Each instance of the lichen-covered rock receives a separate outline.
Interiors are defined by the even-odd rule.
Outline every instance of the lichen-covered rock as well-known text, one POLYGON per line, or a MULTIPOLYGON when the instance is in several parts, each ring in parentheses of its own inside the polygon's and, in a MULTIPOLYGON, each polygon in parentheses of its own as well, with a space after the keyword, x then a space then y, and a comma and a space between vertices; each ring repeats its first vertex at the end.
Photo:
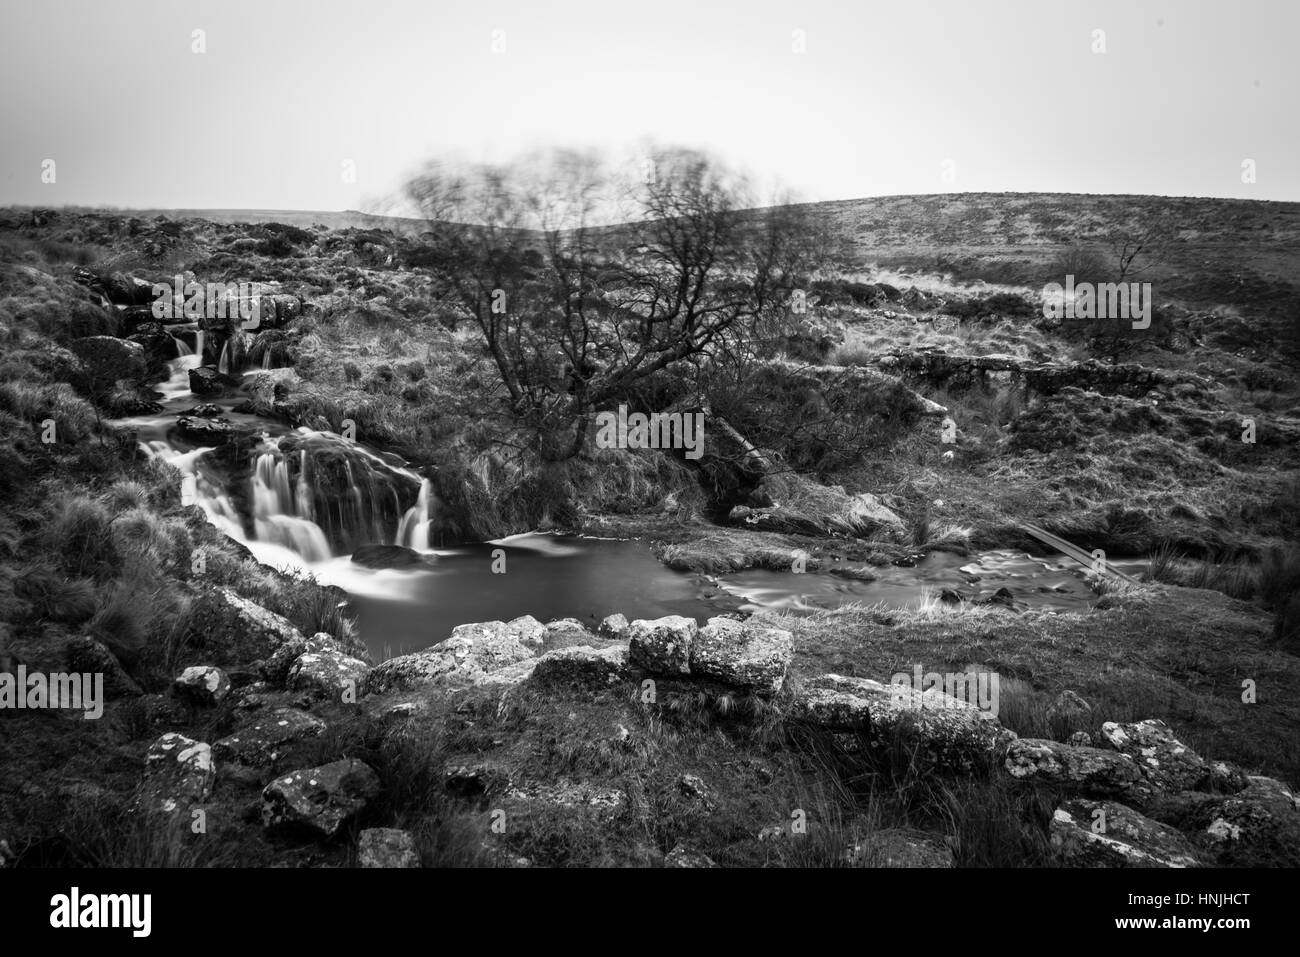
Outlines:
POLYGON ((199 705, 214 706, 224 699, 231 687, 230 680, 224 670, 214 666, 197 665, 185 668, 173 683, 173 691, 177 696, 199 705))
POLYGON ((620 789, 600 786, 586 782, 577 782, 561 779, 553 783, 547 784, 536 782, 510 787, 505 790, 503 797, 504 809, 508 817, 512 813, 531 813, 530 809, 542 806, 565 812, 583 811, 591 813, 598 821, 607 822, 615 818, 626 805, 626 793, 620 789))
POLYGON ((325 730, 326 724, 314 716, 293 708, 276 708, 265 714, 260 714, 252 720, 236 729, 234 733, 214 743, 213 750, 218 758, 256 767, 269 766, 288 753, 294 745, 306 738, 319 736, 325 730))
POLYGON ((408 831, 391 828, 373 828, 363 830, 359 836, 357 858, 358 866, 364 869, 408 869, 420 867, 420 861, 414 839, 408 831))
POLYGON ((792 699, 790 717, 833 731, 866 732, 869 745, 880 747, 905 742, 922 765, 965 771, 1001 757, 1017 736, 1002 726, 992 714, 933 688, 922 692, 903 685, 885 685, 875 680, 827 674, 809 681, 792 699))
POLYGON ((628 675, 630 663, 629 649, 625 646, 615 645, 602 648, 583 646, 567 647, 547 652, 534 660, 530 679, 537 682, 551 681, 611 683, 622 679, 628 675))
POLYGON ((638 619, 630 623, 628 630, 630 655, 635 663, 654 673, 668 675, 686 675, 690 673, 691 646, 698 631, 696 620, 680 616, 667 616, 651 620, 638 619))
POLYGON ((627 618, 619 612, 607 616, 602 620, 598 628, 598 634, 602 637, 610 640, 621 641, 626 640, 629 623, 627 618))
POLYGON ((1114 802, 1073 799, 1055 810, 1050 829, 1050 840, 1068 867, 1155 867, 1178 868, 1199 866, 1201 862, 1194 848, 1185 836, 1173 828, 1150 819, 1123 805, 1114 802))
POLYGON ((267 659, 279 648, 287 643, 304 640, 300 631, 288 620, 239 595, 225 586, 203 590, 195 603, 190 617, 193 646, 215 665, 240 666, 248 662, 267 659))
POLYGON ((531 616, 523 616, 508 622, 494 621, 457 626, 448 639, 424 651, 397 657, 381 663, 368 673, 366 685, 369 694, 380 694, 395 690, 410 690, 438 683, 479 684, 493 673, 535 657, 542 647, 545 628, 531 616))
POLYGON ((317 767, 298 770, 277 777, 263 789, 262 822, 266 828, 293 827, 306 829, 324 837, 333 837, 346 820, 362 810, 380 791, 380 781, 374 770, 361 761, 350 758, 317 767))
POLYGON ((1188 791, 1172 794, 1160 792, 1148 813, 1192 836, 1195 843, 1213 857, 1217 866, 1276 867, 1300 867, 1300 807, 1293 792, 1282 782, 1262 776, 1248 776, 1247 787, 1236 793, 1229 794, 1188 791))
POLYGON ((793 652, 793 639, 790 632, 716 616, 697 632, 690 646, 689 671, 694 675, 709 677, 727 684, 770 695, 781 690, 793 652))
POLYGON ((1142 775, 1136 763, 1127 755, 1104 749, 1071 745, 1044 739, 1019 739, 1011 744, 1006 755, 1005 766, 1011 777, 1061 785, 1080 793, 1094 795, 1126 795, 1141 781, 1142 775))
POLYGON ((359 700, 369 668, 366 663, 336 650, 327 650, 316 652, 307 652, 299 656, 292 665, 285 684, 290 691, 307 693, 318 699, 340 702, 355 703, 359 700))
POLYGON ((547 623, 544 627, 543 636, 543 646, 548 649, 556 649, 571 646, 589 645, 595 637, 581 622, 573 618, 564 618, 547 623))
POLYGON ((210 795, 215 778, 215 768, 210 745, 170 731, 156 740, 146 751, 144 777, 136 801, 136 807, 152 811, 171 812, 205 802, 210 795))
POLYGON ((1208 778, 1210 771, 1206 761, 1175 738, 1170 728, 1161 720, 1150 719, 1130 724, 1104 723, 1100 733, 1115 750, 1132 757, 1152 786, 1159 789, 1174 792, 1199 788, 1208 778))
POLYGON ((284 686, 287 682, 289 673, 293 665, 301 655, 309 653, 335 653, 358 660, 368 666, 370 661, 368 649, 359 638, 349 636, 340 639, 324 632, 319 632, 308 638, 300 636, 279 646, 261 665, 261 673, 266 680, 278 686, 284 686))

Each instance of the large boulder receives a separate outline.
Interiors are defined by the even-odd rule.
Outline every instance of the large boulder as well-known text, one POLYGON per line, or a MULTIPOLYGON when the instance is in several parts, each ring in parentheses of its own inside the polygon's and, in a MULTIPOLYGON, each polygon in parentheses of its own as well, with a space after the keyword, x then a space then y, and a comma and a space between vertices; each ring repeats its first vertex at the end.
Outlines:
POLYGON ((713 679, 762 694, 773 695, 781 689, 793 654, 793 639, 790 632, 723 617, 715 617, 699 630, 690 646, 690 674, 713 679))
POLYGON ((1220 866, 1300 866, 1300 806, 1291 790, 1280 781, 1262 776, 1247 776, 1245 788, 1230 794, 1189 791, 1174 793, 1160 792, 1145 811, 1149 815, 1182 830, 1220 866))
POLYGON ((1140 768, 1129 756, 1105 749, 1072 745, 1044 739, 1019 739, 1011 744, 1006 755, 1005 768, 1013 778, 1037 781, 1061 786, 1078 793, 1092 795, 1127 795, 1137 787, 1142 777, 1140 768))
POLYGON ((191 393, 202 396, 219 394, 224 390, 224 386, 221 375, 216 367, 204 365, 189 370, 188 375, 189 386, 191 393))
POLYGON ((534 660, 529 673, 534 682, 554 681, 566 683, 579 683, 588 682, 603 684, 616 682, 627 676, 630 664, 628 646, 615 645, 603 648, 597 648, 589 646, 572 646, 549 651, 534 660))
POLYGON ((225 587, 205 589, 194 604, 190 618, 193 646, 215 665, 241 665, 268 658, 285 643, 303 640, 303 635, 290 621, 225 587))
POLYGON ((794 696, 790 708, 791 719, 833 731, 864 733, 870 746, 883 747, 903 742, 922 765, 955 770, 970 770, 1001 758, 1016 739, 1016 735, 1003 727, 992 714, 937 689, 918 691, 905 685, 886 685, 874 680, 826 674, 807 682, 794 696))
POLYGON ((1175 738, 1171 730, 1164 722, 1157 719, 1150 719, 1125 725, 1110 721, 1102 725, 1101 734, 1115 750, 1132 757, 1153 787, 1167 791, 1179 791, 1199 788, 1210 775, 1210 767, 1206 761, 1175 738))
POLYGON ((408 568, 425 566, 429 563, 421 554, 410 548, 398 545, 376 544, 358 546, 351 555, 352 562, 366 568, 379 569, 408 568))
POLYGON ((729 514, 728 523, 762 531, 812 536, 881 534, 900 540, 906 536, 905 525, 900 517, 870 493, 849 494, 841 486, 823 486, 801 476, 786 474, 775 474, 764 477, 756 490, 762 501, 771 501, 768 507, 735 506, 729 514))
POLYGON ((459 625, 448 639, 424 651, 397 657, 381 663, 369 672, 366 687, 369 694, 381 694, 394 690, 410 690, 439 683, 480 684, 493 673, 536 657, 543 643, 544 626, 531 616, 522 616, 509 622, 495 621, 459 625))
POLYGON ((262 822, 266 828, 299 828, 327 838, 334 836, 345 821, 365 808, 380 792, 380 781, 374 770, 361 761, 350 758, 317 767, 298 770, 277 777, 263 789, 262 822))
POLYGON ((251 767, 268 767, 291 752, 293 748, 305 739, 321 735, 327 726, 319 719, 295 708, 276 708, 265 714, 260 714, 252 720, 236 729, 234 733, 214 743, 213 750, 217 757, 251 767))
POLYGON ((639 619, 631 622, 627 630, 631 658, 636 663, 652 673, 668 675, 688 675, 690 671, 691 647, 698 631, 696 620, 680 616, 666 616, 652 620, 639 619))
POLYGON ((136 806, 142 810, 171 812, 204 802, 210 796, 215 778, 215 769, 210 745, 170 731, 157 739, 146 752, 144 777, 136 799, 136 806))
POLYGON ((81 360, 83 384, 88 390, 99 393, 108 391, 119 380, 143 381, 147 375, 147 362, 145 350, 140 343, 108 336, 93 336, 74 340, 69 345, 69 349, 81 360))
POLYGON ((1055 810, 1050 828, 1050 841, 1068 867, 1154 867, 1177 868, 1198 866, 1201 862, 1194 847, 1185 836, 1173 828, 1150 819, 1121 804, 1080 798, 1068 801, 1055 810))
POLYGON ((299 656, 291 666, 287 676, 287 688, 292 691, 305 692, 321 700, 344 701, 355 703, 361 696, 369 666, 361 660, 348 656, 337 650, 324 650, 305 653, 299 656))

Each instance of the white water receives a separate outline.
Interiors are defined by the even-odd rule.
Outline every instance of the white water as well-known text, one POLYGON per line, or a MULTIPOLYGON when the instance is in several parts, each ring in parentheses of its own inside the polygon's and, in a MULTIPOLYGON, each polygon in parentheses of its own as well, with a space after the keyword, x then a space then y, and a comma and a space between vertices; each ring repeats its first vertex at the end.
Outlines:
POLYGON ((430 520, 430 500, 432 496, 431 484, 428 479, 422 479, 419 494, 415 505, 404 514, 397 533, 396 544, 405 545, 418 551, 429 551, 429 543, 428 524, 430 520))

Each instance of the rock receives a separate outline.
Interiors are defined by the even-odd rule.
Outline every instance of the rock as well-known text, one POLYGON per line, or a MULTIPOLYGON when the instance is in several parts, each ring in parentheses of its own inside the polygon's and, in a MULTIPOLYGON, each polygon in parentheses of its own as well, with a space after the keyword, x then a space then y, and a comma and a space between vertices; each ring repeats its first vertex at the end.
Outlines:
POLYGON ((598 820, 607 823, 616 817, 625 804, 626 794, 620 789, 594 785, 586 782, 576 783, 563 779, 551 784, 533 783, 506 789, 505 796, 508 814, 510 805, 524 805, 516 812, 527 814, 529 805, 545 805, 568 812, 582 809, 593 813, 598 820))
POLYGON ((627 677, 630 667, 628 646, 615 645, 602 648, 587 646, 573 646, 547 652, 536 659, 531 670, 531 680, 538 682, 544 681, 611 683, 627 677))
POLYGON ((85 338, 76 339, 69 343, 69 350, 81 360, 83 385, 90 391, 98 394, 110 390, 118 380, 143 381, 147 376, 147 364, 144 347, 140 343, 108 336, 93 336, 85 338))
POLYGON ((144 722, 150 728, 160 725, 176 726, 186 722, 189 717, 189 709, 181 702, 171 695, 157 694, 147 694, 138 698, 140 713, 144 722))
POLYGON ((573 646, 589 646, 595 637, 581 622, 573 618, 564 618, 547 623, 544 627, 543 638, 543 646, 549 649, 555 649, 573 646))
POLYGON ((678 790, 684 796, 699 803, 707 810, 712 811, 715 806, 711 790, 705 783, 703 779, 695 775, 682 774, 678 780, 678 790))
POLYGON ((696 620, 680 616, 666 616, 658 619, 632 621, 628 628, 630 655, 632 660, 653 673, 672 675, 686 675, 690 673, 691 645, 698 631, 696 620))
POLYGON ((369 658, 368 649, 360 639, 352 636, 339 639, 325 632, 319 632, 309 638, 299 635, 281 645, 261 664, 260 671, 263 677, 273 685, 283 686, 287 683, 290 670, 299 657, 308 653, 331 653, 359 660, 368 666, 369 658))
POLYGON ((1104 723, 1100 732, 1114 749, 1133 758, 1153 787, 1168 791, 1196 790, 1210 776, 1207 762, 1176 739, 1168 726, 1157 718, 1143 721, 1130 724, 1104 723))
POLYGON ((717 867, 714 861, 703 853, 691 847, 679 843, 672 848, 664 858, 662 866, 676 868, 713 868, 717 867))
POLYGON ((192 394, 199 395, 210 395, 219 394, 225 389, 220 374, 216 367, 204 365, 188 370, 189 387, 192 394))
POLYGON ((1210 762, 1207 778, 1203 783, 1203 789, 1218 793, 1234 794, 1245 790, 1249 785, 1249 777, 1242 769, 1223 761, 1210 762))
POLYGON ((176 428, 187 438, 207 444, 221 444, 227 442, 237 434, 237 428, 226 418, 203 418, 194 416, 182 415, 176 420, 176 428))
POLYGON ((619 612, 605 617, 599 625, 598 632, 601 637, 612 640, 626 640, 629 623, 627 618, 619 612))
POLYGON ((1282 782, 1262 776, 1247 776, 1247 787, 1231 795, 1189 791, 1174 794, 1159 792, 1147 813, 1190 833, 1197 845, 1213 856, 1215 865, 1223 867, 1300 867, 1300 807, 1293 792, 1282 782))
POLYGON ((1068 744, 1078 747, 1092 747, 1093 743, 1091 734, 1085 731, 1076 731, 1071 734, 1067 740, 1068 744))
POLYGON ((751 690, 758 694, 773 695, 781 689, 793 652, 793 638, 790 632, 756 625, 751 622, 742 623, 730 618, 714 617, 698 630, 690 646, 689 670, 691 674, 712 678, 727 684, 751 690))
POLYGON ((276 708, 264 715, 260 715, 237 729, 235 733, 215 742, 213 749, 217 757, 253 767, 269 766, 289 752, 294 745, 306 738, 319 736, 326 729, 324 722, 302 711, 290 708, 276 708))
POLYGON ((1092 713, 1092 707, 1075 692, 1067 689, 1061 692, 1047 710, 1046 717, 1049 724, 1054 728, 1068 729, 1072 730, 1089 721, 1092 713))
POLYGON ((991 596, 976 603, 984 605, 998 605, 1010 608, 1016 608, 1016 602, 1013 594, 1005 587, 999 587, 991 596))
POLYGON ((215 664, 228 666, 266 659, 285 643, 304 640, 300 631, 289 621, 224 587, 204 589, 196 601, 190 619, 195 625, 193 646, 215 664))
POLYGON ((1070 745, 1045 739, 1021 739, 1012 743, 1006 755, 1005 766, 1012 777, 1058 784, 1085 794, 1098 795, 1122 795, 1131 792, 1143 776, 1136 762, 1126 755, 1103 749, 1070 745))
POLYGON ((193 416, 203 418, 217 418, 225 415, 225 410, 219 405, 212 403, 205 403, 194 406, 180 414, 187 416, 193 416))
POLYGON ((360 698, 369 666, 361 660, 348 656, 337 650, 306 652, 295 660, 288 673, 286 685, 289 690, 307 693, 318 699, 349 703, 356 703, 360 698))
MULTIPOLYGON (((544 628, 534 617, 523 616, 510 622, 494 621, 461 625, 454 629, 451 637, 425 651, 393 658, 378 665, 369 672, 366 685, 369 694, 380 694, 395 690, 410 690, 438 683, 481 684, 493 673, 535 657, 542 644, 544 628)), ((520 670, 517 680, 523 680, 529 671, 525 668, 520 670)))
POLYGON ((1152 820, 1121 804, 1112 802, 1077 799, 1066 802, 1055 810, 1050 828, 1050 840, 1068 867, 1156 867, 1177 868, 1197 866, 1201 863, 1192 844, 1177 830, 1152 820))
POLYGON ((966 702, 933 688, 920 693, 905 685, 885 685, 875 680, 827 674, 811 680, 795 694, 790 706, 790 718, 833 731, 865 732, 872 747, 887 747, 902 740, 913 752, 915 759, 928 766, 966 770, 1001 757, 1016 739, 1016 734, 1002 727, 994 716, 966 702))
POLYGON ((408 568, 427 565, 426 559, 413 549, 397 545, 372 544, 359 546, 354 551, 351 557, 352 562, 366 568, 377 569, 408 568))
POLYGON ((414 839, 408 831, 391 828, 372 828, 361 831, 358 841, 357 865, 363 869, 380 868, 408 869, 420 867, 420 861, 414 839))
POLYGON ((945 588, 940 591, 939 598, 940 602, 947 604, 957 605, 962 603, 965 599, 961 594, 953 589, 945 588))
POLYGON ((146 752, 144 778, 136 799, 136 807, 153 811, 171 812, 205 802, 210 795, 215 778, 215 770, 210 745, 170 731, 157 739, 146 752))
POLYGON ((867 839, 848 848, 845 855, 846 862, 852 866, 867 867, 943 869, 955 867, 952 851, 940 838, 923 832, 906 828, 888 828, 872 832, 867 839))
POLYGON ((410 719, 426 711, 428 706, 423 702, 401 702, 386 708, 381 715, 382 719, 393 721, 410 719))
POLYGON ((230 679, 223 670, 214 666, 197 665, 186 668, 173 682, 173 691, 177 696, 196 704, 207 706, 217 705, 230 691, 230 679))
POLYGON ((361 761, 349 758, 318 767, 299 770, 277 777, 263 789, 262 822, 265 828, 295 827, 305 829, 327 838, 335 835, 345 821, 365 808, 380 792, 380 781, 374 770, 361 761))
POLYGON ((765 508, 752 508, 741 505, 734 506, 728 516, 728 523, 762 531, 819 537, 841 535, 864 536, 876 533, 900 540, 905 536, 905 525, 900 517, 869 492, 850 496, 841 486, 822 486, 802 476, 779 473, 763 477, 760 487, 776 505, 765 508))
POLYGON ((103 695, 108 699, 143 695, 142 689, 127 673, 110 649, 100 642, 88 636, 77 636, 66 642, 65 653, 70 671, 76 673, 103 674, 103 695))

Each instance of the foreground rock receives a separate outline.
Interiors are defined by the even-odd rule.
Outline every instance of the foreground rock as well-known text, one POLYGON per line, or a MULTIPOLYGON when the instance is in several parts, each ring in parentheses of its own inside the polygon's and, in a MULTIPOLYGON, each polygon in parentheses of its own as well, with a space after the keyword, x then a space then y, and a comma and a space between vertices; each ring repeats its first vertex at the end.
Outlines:
POLYGON ((1065 787, 1077 793, 1108 796, 1126 795, 1132 792, 1142 777, 1139 767, 1129 756, 1109 750, 1065 744, 1045 739, 1020 739, 1011 744, 1006 755, 1005 768, 1013 778, 1033 780, 1065 787))
POLYGON ((772 695, 781 690, 793 652, 793 639, 790 632, 741 622, 729 618, 715 617, 699 630, 690 646, 690 674, 711 678, 761 694, 772 695))
POLYGON ((865 733, 869 746, 884 747, 904 742, 923 765, 968 771, 1002 757, 1017 736, 1001 726, 994 716, 968 703, 934 689, 918 692, 907 686, 886 685, 873 680, 828 674, 812 680, 792 698, 790 718, 829 730, 865 733))
POLYGON ((547 652, 533 661, 530 671, 531 679, 538 682, 551 681, 569 683, 612 683, 627 677, 631 660, 627 646, 616 645, 598 649, 590 646, 573 646, 547 652))
POLYGON ((380 780, 372 768, 357 759, 345 759, 322 766, 295 771, 276 778, 263 790, 262 823, 267 828, 291 827, 303 829, 327 838, 335 835, 345 821, 365 808, 380 792, 380 780))
POLYGON ((407 869, 420 867, 420 861, 414 839, 408 832, 399 829, 387 828, 374 828, 361 831, 358 842, 358 866, 364 869, 384 868, 389 869, 407 869))
POLYGON ((1056 809, 1050 828, 1051 844, 1060 852, 1064 865, 1076 867, 1194 867, 1201 863, 1194 848, 1185 836, 1173 828, 1150 819, 1123 805, 1113 802, 1075 799, 1056 809))
POLYGON ((148 373, 144 347, 138 343, 109 336, 93 336, 74 340, 69 345, 69 350, 81 360, 85 384, 93 392, 105 392, 119 380, 143 381, 148 373))
POLYGON ((230 679, 223 670, 214 666, 199 666, 187 667, 173 682, 173 691, 178 697, 202 706, 214 706, 224 699, 231 687, 230 679))
POLYGON ((171 812, 205 802, 210 796, 215 778, 215 769, 210 745, 170 731, 156 740, 146 752, 144 778, 135 803, 138 808, 151 811, 171 812))
POLYGON ((286 685, 289 690, 306 693, 318 699, 350 703, 355 703, 359 700, 369 667, 364 661, 346 655, 334 648, 319 651, 305 652, 294 661, 287 676, 286 685))
POLYGON ((285 686, 289 679, 289 674, 298 659, 305 654, 329 654, 355 659, 368 666, 369 658, 368 648, 356 637, 337 638, 325 632, 319 632, 308 638, 299 635, 279 646, 261 665, 260 670, 263 677, 273 685, 285 686))
POLYGON ((239 595, 228 587, 218 587, 203 591, 197 600, 190 619, 195 622, 193 644, 216 665, 241 666, 247 662, 265 659, 286 643, 304 640, 300 631, 288 620, 239 595))
POLYGON ((698 630, 696 620, 681 616, 667 616, 652 620, 634 620, 628 628, 630 655, 635 663, 656 674, 684 676, 690 674, 691 647, 698 630))
POLYGON ((213 749, 217 757, 251 767, 267 767, 287 754, 296 743, 310 737, 318 737, 325 729, 325 723, 311 715, 292 708, 276 708, 269 713, 258 717, 237 729, 235 733, 214 743, 213 749))
POLYGON ((1133 758, 1153 787, 1168 791, 1195 789, 1202 785, 1210 775, 1210 768, 1206 761, 1175 738, 1171 730, 1164 722, 1156 718, 1129 724, 1105 723, 1101 728, 1103 737, 1116 750, 1133 758))
POLYGON ((508 622, 494 621, 461 625, 454 629, 451 637, 427 650, 390 659, 373 668, 367 676, 366 688, 369 694, 381 694, 396 690, 410 690, 441 683, 469 685, 482 683, 493 673, 536 657, 543 643, 544 626, 531 616, 523 616, 508 622))

